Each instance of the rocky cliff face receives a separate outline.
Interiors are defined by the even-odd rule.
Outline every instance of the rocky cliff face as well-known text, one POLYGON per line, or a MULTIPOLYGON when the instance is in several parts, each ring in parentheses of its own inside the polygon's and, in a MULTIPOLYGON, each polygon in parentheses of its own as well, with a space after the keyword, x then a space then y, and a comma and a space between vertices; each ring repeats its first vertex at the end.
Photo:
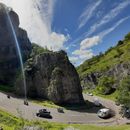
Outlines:
MULTIPOLYGON (((73 65, 70 63, 66 54, 64 51, 59 51, 61 52, 48 52, 41 54, 37 56, 33 59, 29 60, 27 65, 26 72, 27 88, 27 92, 28 96, 33 97, 38 97, 51 100, 52 101, 55 103, 59 104, 63 104, 65 103, 70 104, 77 103, 81 103, 83 102, 82 91, 81 89, 79 77, 73 65), (30 63, 31 61, 31 65, 30 63)), ((18 79, 16 86, 17 86, 17 93, 21 94, 19 95, 24 95, 23 87, 21 79, 18 79)))
MULTIPOLYGON (((15 79, 16 73, 20 65, 19 64, 19 59, 17 51, 16 46, 14 39, 9 22, 7 18, 6 9, 4 9, 8 7, 4 6, 6 5, 0 4, 0 84, 6 84, 10 85, 13 84, 15 79)), ((28 38, 26 31, 20 28, 19 27, 19 20, 18 16, 14 11, 10 10, 9 15, 12 21, 16 34, 17 37, 19 42, 19 46, 20 46, 24 62, 25 61, 26 61, 31 51, 31 44, 28 38)))
POLYGON ((112 88, 116 88, 115 89, 119 86, 121 80, 125 77, 129 75, 130 75, 130 62, 125 62, 127 63, 122 63, 118 64, 113 67, 112 67, 109 69, 105 71, 101 72, 96 72, 89 74, 86 76, 81 80, 82 84, 83 87, 85 88, 92 89, 96 88, 96 87, 98 84, 98 82, 100 78, 101 77, 105 76, 112 77, 115 79, 115 83, 113 84, 112 88))

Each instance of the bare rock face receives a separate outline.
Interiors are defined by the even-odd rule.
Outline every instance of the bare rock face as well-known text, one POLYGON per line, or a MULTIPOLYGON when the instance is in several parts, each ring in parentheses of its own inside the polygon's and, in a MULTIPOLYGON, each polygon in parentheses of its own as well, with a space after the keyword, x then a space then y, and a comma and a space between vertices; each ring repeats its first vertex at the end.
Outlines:
MULTIPOLYGON (((16 73, 20 66, 19 58, 18 55, 14 38, 7 16, 6 8, 7 8, 6 6, 0 3, 0 84, 4 84, 13 85, 14 81, 15 81, 16 73)), ((14 11, 10 10, 9 15, 12 21, 16 34, 16 35, 18 39, 20 48, 21 48, 21 52, 23 57, 23 60, 26 61, 31 51, 31 44, 28 38, 26 31, 20 28, 19 27, 19 20, 18 16, 14 11)))
MULTIPOLYGON (((33 97, 37 97, 51 100, 52 101, 57 104, 72 104, 83 103, 82 89, 81 88, 79 77, 73 65, 70 63, 66 54, 64 51, 59 51, 61 52, 52 52, 44 53, 35 57, 32 62, 30 67, 28 62, 28 64, 26 70, 27 90, 27 92, 28 96, 33 97)), ((24 95, 23 87, 22 82, 19 78, 16 84, 17 92, 20 95, 24 95)))

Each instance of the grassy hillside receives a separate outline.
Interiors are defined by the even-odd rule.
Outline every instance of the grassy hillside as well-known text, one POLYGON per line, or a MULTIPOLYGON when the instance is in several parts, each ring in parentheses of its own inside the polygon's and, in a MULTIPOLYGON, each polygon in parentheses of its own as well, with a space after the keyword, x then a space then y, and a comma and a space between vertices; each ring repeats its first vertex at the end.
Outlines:
POLYGON ((77 66, 77 70, 81 78, 82 78, 88 74, 92 73, 93 72, 100 72, 106 70, 115 65, 120 63, 130 61, 130 33, 128 33, 125 37, 123 41, 120 41, 116 44, 118 45, 114 47, 112 47, 109 49, 103 54, 102 53, 90 59, 85 61, 83 64, 78 67, 77 66))

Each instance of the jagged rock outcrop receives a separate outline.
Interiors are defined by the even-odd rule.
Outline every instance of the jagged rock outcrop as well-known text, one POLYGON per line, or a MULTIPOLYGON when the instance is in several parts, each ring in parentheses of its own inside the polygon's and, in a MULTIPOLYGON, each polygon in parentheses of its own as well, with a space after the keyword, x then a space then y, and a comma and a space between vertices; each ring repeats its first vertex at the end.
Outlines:
MULTIPOLYGON (((70 63, 66 54, 64 51, 59 51, 61 52, 48 52, 41 54, 37 56, 32 60, 29 60, 29 62, 27 65, 26 72, 25 70, 26 75, 27 87, 27 92, 28 96, 33 97, 38 97, 51 100, 52 101, 55 103, 59 104, 63 104, 67 103, 68 104, 83 103, 83 99, 81 87, 79 77, 73 65, 70 63), (29 65, 30 63, 31 61, 31 65, 29 65)), ((21 79, 19 78, 16 83, 17 93, 21 94, 19 95, 24 95, 23 87, 21 79)))
POLYGON ((101 72, 96 72, 89 74, 83 78, 82 78, 81 82, 84 89, 86 88, 91 89, 97 88, 96 87, 98 84, 98 80, 99 82, 100 77, 106 76, 111 77, 113 77, 115 81, 113 85, 111 85, 113 86, 111 87, 116 89, 119 85, 123 78, 128 76, 129 74, 130 76, 130 62, 124 62, 126 63, 121 63, 116 65, 105 71, 101 72))
POLYGON ((81 79, 81 82, 83 89, 87 89, 85 88, 90 89, 94 89, 98 83, 98 78, 101 77, 101 74, 97 73, 93 73, 89 74, 81 79))
MULTIPOLYGON (((7 13, 6 11, 7 7, 3 4, 0 3, 0 84, 6 84, 11 85, 13 84, 15 80, 16 74, 17 71, 20 66, 19 59, 18 55, 14 38, 9 22, 8 18, 7 17, 7 13)), ((26 60, 30 54, 31 50, 31 44, 28 38, 26 31, 20 28, 19 27, 19 20, 18 16, 14 11, 10 9, 10 11, 8 12, 13 24, 16 34, 16 35, 18 39, 20 48, 21 48, 21 52, 23 57, 23 60, 26 61, 26 60)))

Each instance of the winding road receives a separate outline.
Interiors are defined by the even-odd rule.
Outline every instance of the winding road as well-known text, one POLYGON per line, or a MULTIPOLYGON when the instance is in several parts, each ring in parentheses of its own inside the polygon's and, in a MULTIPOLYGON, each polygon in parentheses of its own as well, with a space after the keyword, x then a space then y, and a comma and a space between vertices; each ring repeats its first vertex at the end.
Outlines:
POLYGON ((111 109, 115 111, 116 115, 116 116, 106 120, 102 119, 97 116, 98 107, 93 107, 84 111, 68 110, 66 110, 65 108, 64 113, 59 113, 56 108, 49 108, 30 102, 29 101, 29 106, 24 105, 23 103, 23 99, 19 99, 14 97, 11 97, 11 99, 8 99, 6 94, 0 92, 0 109, 8 112, 14 115, 20 117, 21 115, 24 119, 33 120, 41 120, 54 122, 65 123, 74 124, 72 123, 81 124, 88 124, 105 125, 123 124, 126 124, 124 123, 128 122, 128 120, 121 118, 119 114, 118 115, 119 106, 116 106, 114 102, 110 100, 109 100, 94 96, 89 96, 85 94, 84 95, 84 99, 89 101, 92 102, 93 102, 95 97, 99 99, 100 103, 104 106, 111 109), (36 116, 36 112, 40 109, 43 109, 41 108, 45 108, 50 111, 53 118, 52 119, 40 118, 36 116))

